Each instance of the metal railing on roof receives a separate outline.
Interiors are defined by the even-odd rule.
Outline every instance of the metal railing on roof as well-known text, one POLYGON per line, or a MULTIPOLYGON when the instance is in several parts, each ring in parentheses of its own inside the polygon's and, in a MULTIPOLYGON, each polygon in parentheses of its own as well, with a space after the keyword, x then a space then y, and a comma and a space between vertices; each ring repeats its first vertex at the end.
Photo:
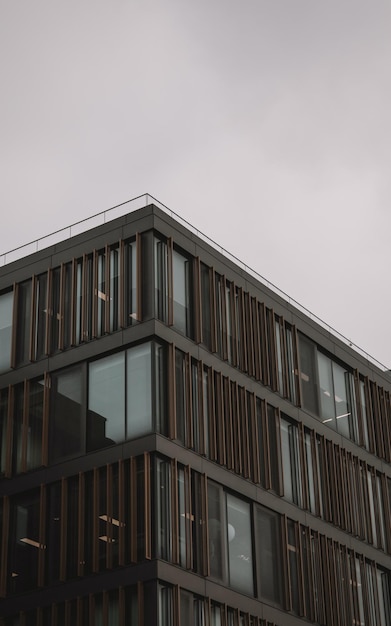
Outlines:
POLYGON ((153 196, 145 193, 130 200, 103 211, 16 248, 0 255, 0 267, 41 250, 117 218, 144 207, 153 204, 181 223, 189 230, 216 250, 229 259, 254 278, 304 314, 332 335, 337 338, 360 354, 371 363, 385 372, 390 369, 342 334, 260 274, 228 251, 153 196))

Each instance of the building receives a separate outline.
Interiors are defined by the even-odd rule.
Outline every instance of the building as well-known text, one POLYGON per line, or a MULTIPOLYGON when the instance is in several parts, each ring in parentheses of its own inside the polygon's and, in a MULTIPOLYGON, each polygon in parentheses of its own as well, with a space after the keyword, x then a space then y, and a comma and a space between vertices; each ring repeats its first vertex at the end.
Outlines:
POLYGON ((0 626, 299 626, 305 624, 391 626, 391 377, 384 371, 228 257, 153 203, 121 216, 0 268, 0 538, 0 626))

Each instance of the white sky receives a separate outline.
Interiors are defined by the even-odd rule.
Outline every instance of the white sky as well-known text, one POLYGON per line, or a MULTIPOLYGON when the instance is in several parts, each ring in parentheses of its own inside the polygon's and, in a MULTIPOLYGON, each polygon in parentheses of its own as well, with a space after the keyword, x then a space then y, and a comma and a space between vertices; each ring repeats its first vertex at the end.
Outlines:
POLYGON ((391 363, 391 299, 388 274, 390 269, 391 191, 391 2, 385 0, 131 0, 0 0, 0 204, 1 208, 0 253, 145 192, 149 192, 389 367, 391 363))

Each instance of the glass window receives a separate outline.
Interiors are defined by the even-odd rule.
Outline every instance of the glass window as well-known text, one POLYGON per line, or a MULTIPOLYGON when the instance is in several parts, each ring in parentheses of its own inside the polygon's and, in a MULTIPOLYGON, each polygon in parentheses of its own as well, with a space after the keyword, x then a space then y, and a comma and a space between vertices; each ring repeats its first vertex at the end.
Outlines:
POLYGON ((288 535, 287 539, 288 559, 290 578, 290 585, 291 607, 295 613, 299 613, 300 604, 299 601, 299 565, 298 544, 296 534, 296 529, 295 524, 292 520, 288 520, 287 525, 288 535))
POLYGON ((47 521, 46 536, 47 548, 45 552, 46 562, 46 579, 48 583, 58 581, 60 574, 61 536, 61 483, 54 483, 48 487, 48 504, 47 521))
POLYGON ((215 578, 222 580, 225 576, 226 562, 226 532, 225 525, 226 525, 222 498, 223 494, 222 489, 218 486, 208 481, 208 525, 210 575, 215 578))
POLYGON ((275 603, 281 606, 283 599, 283 574, 281 546, 280 516, 274 512, 264 508, 258 507, 257 512, 257 556, 258 576, 260 587, 260 597, 275 603))
POLYGON ((10 368, 11 349, 12 337, 13 300, 13 291, 8 292, 0 295, 0 344, 1 348, 0 353, 0 373, 10 368))
POLYGON ((253 584, 252 539, 250 512, 250 504, 230 494, 227 494, 227 530, 229 559, 230 585, 239 591, 253 595, 254 591, 253 584))
POLYGON ((280 472, 279 435, 278 437, 277 431, 276 410, 272 405, 268 404, 267 407, 268 431, 269 441, 270 467, 270 488, 279 494, 280 489, 280 484, 279 480, 280 472))
POLYGON ((110 250, 110 332, 116 331, 120 326, 120 282, 121 278, 120 271, 120 251, 119 247, 115 247, 110 250))
POLYGON ((52 375, 51 402, 50 420, 51 426, 51 444, 50 448, 51 460, 53 462, 65 457, 78 454, 84 452, 84 420, 83 389, 85 386, 82 366, 76 366, 65 371, 52 375))
POLYGON ((284 357, 283 354, 283 350, 281 338, 281 335, 284 329, 280 327, 280 323, 278 318, 276 315, 275 320, 275 324, 276 346, 277 368, 278 391, 282 396, 284 393, 284 385, 283 362, 284 357))
POLYGON ((125 247, 125 323, 128 327, 137 320, 137 266, 136 243, 135 241, 131 242, 128 242, 125 247))
POLYGON ((201 417, 199 409, 199 398, 198 375, 198 367, 196 361, 192 360, 191 363, 191 377, 192 391, 191 395, 192 405, 192 421, 193 443, 193 449, 199 452, 200 450, 200 421, 201 417))
POLYGON ((45 547, 40 544, 39 529, 39 522, 40 504, 39 493, 37 492, 28 496, 22 496, 15 500, 12 506, 11 515, 11 540, 8 577, 9 583, 9 589, 11 593, 17 593, 32 589, 37 586, 38 566, 39 551, 45 547))
POLYGON ((168 322, 168 251, 166 242, 162 241, 156 237, 154 239, 155 283, 155 316, 162 321, 166 323, 168 322))
POLYGON ((168 432, 168 428, 166 416, 166 372, 165 347, 157 342, 152 342, 152 350, 154 350, 154 360, 152 364, 152 378, 154 382, 154 391, 152 399, 154 419, 154 427, 157 432, 167 436, 168 432))
POLYGON ((18 473, 23 472, 22 460, 23 438, 24 396, 24 384, 20 383, 14 387, 13 423, 12 456, 12 460, 13 472, 18 473))
POLYGON ((42 465, 42 445, 43 423, 44 399, 44 380, 29 382, 29 410, 28 421, 27 444, 27 448, 26 469, 29 470, 38 467, 42 465))
POLYGON ((182 567, 186 567, 186 521, 190 516, 190 512, 186 508, 185 485, 185 477, 183 468, 179 467, 178 470, 177 491, 178 511, 178 525, 179 547, 179 562, 182 567))
POLYGON ((377 583, 379 603, 380 622, 380 626, 390 626, 391 622, 391 579, 390 572, 378 568, 377 573, 377 583))
POLYGON ((316 478, 315 470, 312 453, 312 437, 310 432, 306 430, 304 435, 305 457, 306 464, 307 468, 307 476, 308 502, 308 506, 310 511, 314 514, 316 514, 315 482, 315 476, 316 478))
POLYGON ((50 327, 49 331, 50 335, 50 345, 49 352, 52 353, 59 350, 60 324, 61 319, 60 302, 61 269, 59 266, 52 271, 52 278, 51 301, 49 310, 50 320, 50 327))
POLYGON ((315 347, 313 343, 305 338, 303 335, 299 334, 300 373, 301 379, 302 403, 303 401, 303 407, 318 415, 318 409, 316 377, 315 347))
POLYGON ((281 418, 281 436, 282 458, 283 469, 284 495, 287 499, 301 507, 302 505, 302 475, 300 457, 299 434, 297 424, 285 418, 281 418))
POLYGON ((233 345, 232 317, 231 312, 231 304, 233 296, 232 287, 229 281, 226 281, 225 294, 226 316, 226 322, 227 352, 227 358, 229 363, 232 363, 233 345))
POLYGON ((361 412, 362 420, 363 438, 363 442, 366 448, 369 448, 368 425, 368 414, 366 397, 365 388, 365 384, 363 380, 360 380, 360 392, 361 412))
POLYGON ((226 313, 223 309, 222 295, 223 283, 222 277, 219 274, 215 273, 215 295, 216 317, 216 331, 217 349, 217 353, 223 358, 223 315, 226 313))
POLYGON ((210 268, 201 263, 201 309, 202 331, 202 342, 210 351, 212 347, 211 320, 211 295, 210 272, 210 268))
POLYGON ((72 299, 72 263, 67 263, 64 267, 64 303, 63 308, 64 330, 64 348, 69 348, 71 344, 71 331, 73 324, 72 299))
POLYGON ((292 403, 296 404, 296 389, 295 364, 294 355, 293 336, 291 328, 286 325, 286 339, 287 361, 288 379, 289 393, 289 397, 292 403))
POLYGON ((105 332, 107 291, 106 282, 106 262, 105 251, 101 251, 98 253, 97 264, 97 337, 102 336, 105 332))
POLYGON ((157 557, 168 561, 172 559, 172 536, 173 522, 171 514, 172 501, 171 494, 171 469, 170 462, 157 458, 156 463, 156 511, 157 533, 157 557))
POLYGON ((78 344, 83 340, 82 334, 82 298, 83 296, 82 291, 82 287, 83 259, 78 259, 76 266, 76 289, 75 324, 75 343, 78 344))
POLYGON ((209 456, 209 440, 210 418, 209 412, 210 400, 210 391, 209 387, 210 383, 209 369, 204 365, 202 373, 202 382, 203 404, 203 417, 204 439, 204 449, 206 456, 209 456))
POLYGON ((47 273, 39 275, 36 279, 35 292, 35 338, 34 353, 36 359, 42 358, 46 352, 46 335, 47 313, 47 273))
POLYGON ((260 481, 262 487, 266 488, 266 461, 264 452, 265 450, 265 431, 263 415, 263 403, 260 398, 256 398, 257 431, 258 441, 259 459, 260 481))
POLYGON ((8 413, 8 388, 0 390, 0 473, 4 474, 6 470, 7 448, 7 435, 8 413))
POLYGON ((189 392, 188 388, 186 372, 186 365, 185 354, 181 351, 175 348, 175 384, 176 406, 176 421, 177 437, 184 445, 186 442, 186 437, 187 431, 186 427, 187 423, 187 400, 189 392))
POLYGON ((152 432, 153 427, 152 410, 152 384, 151 351, 151 341, 131 348, 127 352, 127 438, 129 439, 143 435, 152 432))
MULTIPOLYGON (((82 293, 82 301, 85 296, 85 301, 84 306, 85 310, 84 317, 84 333, 80 341, 86 341, 92 339, 93 329, 93 318, 94 296, 93 271, 93 257, 90 255, 84 259, 85 286, 84 289, 86 294, 82 293)), ((81 315, 83 316, 83 305, 82 307, 81 315)), ((83 287, 83 279, 82 281, 82 289, 83 287)))
POLYGON ((88 450, 94 450, 125 440, 125 353, 121 352, 98 360, 89 364, 88 416, 87 441, 88 450))
POLYGON ((31 299, 32 293, 31 280, 18 284, 17 336, 16 355, 17 364, 26 363, 29 359, 30 333, 31 307, 31 299))
POLYGON ((174 326, 184 334, 188 336, 192 336, 192 300, 191 296, 192 290, 191 261, 174 249, 173 252, 173 316, 174 326))
POLYGON ((159 626, 172 626, 174 623, 174 612, 173 605, 172 588, 168 586, 159 585, 159 626))

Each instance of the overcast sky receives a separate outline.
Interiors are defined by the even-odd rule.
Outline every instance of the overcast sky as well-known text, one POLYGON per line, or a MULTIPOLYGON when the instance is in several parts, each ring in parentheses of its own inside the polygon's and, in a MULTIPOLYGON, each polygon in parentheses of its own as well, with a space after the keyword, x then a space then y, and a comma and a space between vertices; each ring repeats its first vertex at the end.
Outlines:
POLYGON ((389 367, 391 363, 390 233, 391 229, 391 0, 66 0, 0 0, 0 198, 1 208, 0 253, 145 192, 149 192, 389 367))

